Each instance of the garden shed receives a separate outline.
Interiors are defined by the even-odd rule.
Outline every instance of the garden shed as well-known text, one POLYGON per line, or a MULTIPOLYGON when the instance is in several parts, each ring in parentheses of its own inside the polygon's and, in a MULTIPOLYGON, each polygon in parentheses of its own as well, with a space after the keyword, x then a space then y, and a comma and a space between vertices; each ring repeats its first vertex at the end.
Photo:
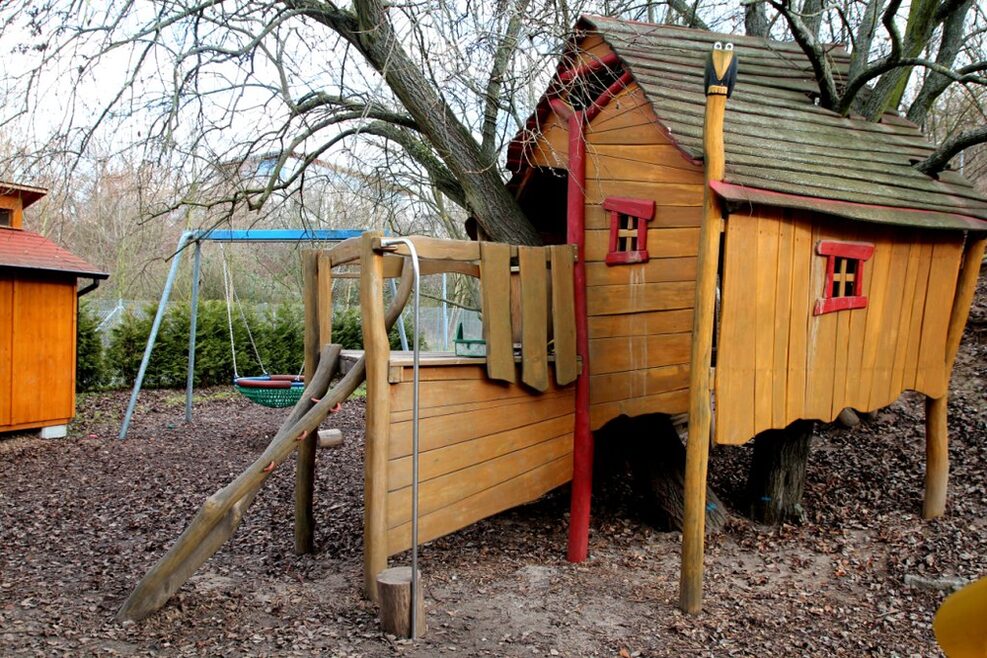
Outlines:
POLYGON ((66 424, 75 414, 76 328, 78 297, 92 289, 108 275, 39 234, 23 229, 23 210, 46 195, 45 189, 0 181, 0 432, 41 428, 43 436, 63 436, 66 424), (91 285, 78 290, 79 278, 93 280, 91 285))
MULTIPOLYGON (((589 423, 594 430, 620 415, 689 413, 682 593, 682 607, 695 612, 700 606, 707 451, 710 444, 742 444, 764 430, 785 428, 798 419, 832 421, 846 406, 867 412, 887 405, 908 389, 927 395, 927 460, 925 516, 936 516, 944 511, 947 474, 946 396, 952 365, 969 309, 987 236, 987 202, 960 173, 948 170, 932 178, 912 166, 933 151, 917 127, 891 113, 877 123, 820 108, 813 68, 797 44, 599 17, 583 17, 547 91, 507 154, 515 174, 509 185, 547 243, 578 244, 577 295, 584 294, 583 330, 588 343, 589 423)), ((850 57, 836 45, 828 53, 844 80, 850 57)), ((573 491, 587 486, 578 482, 579 464, 574 467, 573 491)))

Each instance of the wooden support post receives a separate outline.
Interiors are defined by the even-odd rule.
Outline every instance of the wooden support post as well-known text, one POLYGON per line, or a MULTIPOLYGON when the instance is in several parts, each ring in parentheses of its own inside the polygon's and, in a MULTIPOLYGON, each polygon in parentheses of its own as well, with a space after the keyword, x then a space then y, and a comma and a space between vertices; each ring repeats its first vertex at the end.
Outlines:
MULTIPOLYGON (((949 466, 948 447, 948 393, 941 398, 926 398, 926 458, 925 491, 922 516, 928 520, 944 514, 947 495, 949 466)), ((967 320, 987 242, 987 238, 981 237, 967 244, 957 285, 947 333, 945 370, 948 383, 967 320)))
POLYGON ((723 179, 724 170, 723 122, 729 89, 716 83, 718 79, 725 77, 734 56, 732 50, 714 50, 707 68, 711 82, 706 91, 707 96, 704 130, 705 176, 706 181, 704 211, 697 264, 697 281, 693 328, 690 373, 690 401, 684 496, 685 500, 680 583, 680 607, 684 612, 697 613, 702 609, 702 593, 705 526, 706 486, 712 414, 710 394, 711 389, 710 372, 719 248, 722 229, 722 210, 719 200, 709 186, 710 181, 723 179))
POLYGON ((360 292, 362 327, 367 373, 365 463, 364 560, 365 593, 371 600, 379 601, 376 576, 387 567, 387 471, 389 428, 389 392, 388 375, 389 345, 383 309, 383 256, 373 250, 374 241, 382 237, 381 232, 365 232, 362 237, 360 258, 361 262, 360 292))
MULTIPOLYGON (((410 567, 394 567, 380 572, 376 579, 380 600, 379 615, 382 631, 405 638, 411 637, 411 580, 412 576, 410 567)), ((427 628, 421 575, 419 571, 416 589, 416 637, 423 637, 427 628)))
MULTIPOLYGON (((314 520, 313 511, 315 460, 318 437, 316 428, 307 433, 296 454, 295 514, 295 554, 305 554, 314 551, 314 520)), ((307 382, 311 380, 318 366, 320 349, 319 316, 318 253, 312 250, 305 250, 302 255, 304 314, 304 351, 305 377, 307 382)))
POLYGON ((318 310, 319 340, 321 345, 332 343, 333 285, 332 266, 330 252, 320 251, 318 257, 317 275, 318 279, 318 310))
POLYGON ((566 558, 571 562, 580 562, 588 558, 588 540, 590 521, 594 448, 593 436, 590 427, 590 412, 589 381, 591 370, 588 342, 588 322, 586 295, 585 249, 585 185, 586 171, 585 116, 581 111, 567 116, 569 135, 569 151, 567 201, 567 241, 577 247, 577 260, 573 269, 573 288, 576 328, 576 350, 582 361, 582 369, 576 380, 573 447, 573 472, 570 492, 570 520, 566 558))
POLYGON ((948 444, 947 409, 948 394, 938 398, 926 398, 926 457, 925 492, 923 508, 923 518, 930 519, 941 516, 945 510, 949 467, 948 444))

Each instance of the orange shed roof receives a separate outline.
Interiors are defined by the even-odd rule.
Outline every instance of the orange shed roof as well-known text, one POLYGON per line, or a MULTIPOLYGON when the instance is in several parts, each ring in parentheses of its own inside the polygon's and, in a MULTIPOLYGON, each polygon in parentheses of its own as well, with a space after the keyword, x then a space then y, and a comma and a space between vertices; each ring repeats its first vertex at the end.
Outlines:
POLYGON ((68 273, 98 279, 108 278, 108 274, 35 232, 9 228, 0 228, 0 269, 5 268, 28 270, 38 270, 68 273))

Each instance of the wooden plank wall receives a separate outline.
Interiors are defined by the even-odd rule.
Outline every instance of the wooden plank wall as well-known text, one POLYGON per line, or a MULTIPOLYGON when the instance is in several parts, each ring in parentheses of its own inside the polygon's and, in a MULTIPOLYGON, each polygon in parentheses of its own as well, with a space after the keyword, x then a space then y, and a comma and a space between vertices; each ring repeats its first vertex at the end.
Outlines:
POLYGON ((10 228, 21 228, 23 223, 23 199, 18 195, 0 195, 0 208, 12 210, 10 228))
MULTIPOLYGON (((572 435, 574 419, 574 387, 560 388, 551 381, 545 394, 534 395, 523 385, 488 381, 483 363, 476 365, 431 366, 420 369, 420 541, 432 540, 499 512, 530 501, 569 481, 572 473, 572 435)), ((387 502, 388 554, 392 555, 411 548, 411 514, 412 368, 392 366, 390 377, 390 429, 387 502)))
POLYGON ((728 219, 722 283, 722 300, 715 382, 717 443, 739 445, 765 429, 784 427, 798 418, 832 421, 845 406, 867 412, 887 405, 909 388, 937 398, 946 392, 945 339, 962 252, 961 236, 814 219, 808 213, 758 207, 752 216, 734 214, 728 219), (875 244, 874 255, 864 264, 864 290, 868 300, 867 308, 813 315, 814 302, 822 296, 827 258, 814 253, 819 240, 862 241, 875 244))
POLYGON ((16 276, 0 281, 0 395, 0 431, 66 423, 74 414, 74 398, 76 335, 76 281, 41 279, 16 276))
MULTIPOLYGON (((616 416, 660 412, 672 414, 687 412, 691 336, 698 243, 704 191, 702 168, 687 160, 665 135, 641 89, 633 82, 604 108, 587 128, 586 239, 587 306, 589 314, 591 426, 594 430, 616 416), (604 261, 609 245, 610 218, 601 205, 608 196, 628 196, 656 201, 655 217, 649 224, 647 247, 651 258, 647 263, 609 266, 604 261)), ((606 44, 587 43, 593 57, 606 54, 606 44)))
POLYGON ((14 280, 9 277, 2 277, 0 281, 0 428, 5 426, 12 425, 10 413, 12 398, 12 364, 13 342, 13 300, 14 280))

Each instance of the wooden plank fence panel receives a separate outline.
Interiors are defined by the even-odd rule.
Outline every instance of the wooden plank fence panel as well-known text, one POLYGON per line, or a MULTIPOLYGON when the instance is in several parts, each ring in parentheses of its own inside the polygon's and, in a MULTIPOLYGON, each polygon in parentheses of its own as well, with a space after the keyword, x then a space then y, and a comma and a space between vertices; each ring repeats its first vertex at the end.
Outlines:
POLYGON ((487 358, 487 375, 492 379, 511 382, 515 381, 516 373, 513 349, 510 308, 511 302, 510 245, 482 241, 480 263, 484 338, 486 342, 487 358))
POLYGON ((548 363, 547 344, 548 340, 547 287, 547 270, 545 266, 545 254, 541 248, 533 247, 519 247, 518 254, 521 282, 522 336, 522 381, 537 391, 545 391, 548 387, 548 363))
POLYGON ((555 378, 558 385, 563 386, 576 380, 578 373, 576 342, 576 322, 573 283, 573 249, 567 245, 550 246, 551 258, 553 333, 555 361, 555 378))

